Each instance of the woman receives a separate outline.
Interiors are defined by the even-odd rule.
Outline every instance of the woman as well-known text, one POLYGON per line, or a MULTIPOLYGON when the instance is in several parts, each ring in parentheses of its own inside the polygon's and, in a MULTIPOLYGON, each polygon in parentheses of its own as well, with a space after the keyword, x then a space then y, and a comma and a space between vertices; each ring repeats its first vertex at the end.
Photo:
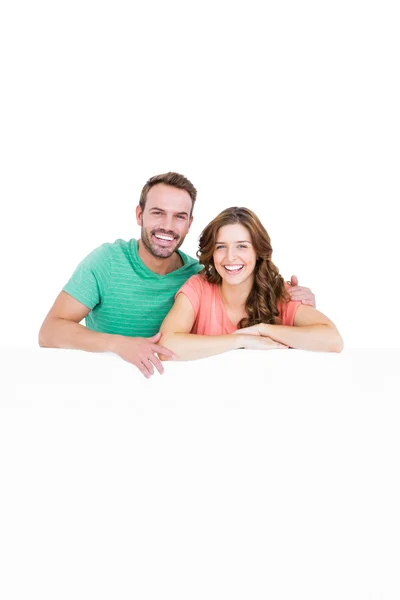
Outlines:
MULTIPOLYGON (((223 211, 205 228, 200 237, 197 255, 204 268, 200 274, 191 277, 177 292, 174 305, 166 317, 161 327, 162 337, 160 343, 174 352, 178 360, 191 360, 210 356, 238 348, 259 349, 293 348, 322 351, 339 352, 343 349, 343 341, 334 324, 324 315, 314 308, 291 300, 279 271, 271 260, 272 250, 269 235, 256 215, 250 209, 234 207, 223 211)), ((165 361, 169 357, 160 357, 165 361)))

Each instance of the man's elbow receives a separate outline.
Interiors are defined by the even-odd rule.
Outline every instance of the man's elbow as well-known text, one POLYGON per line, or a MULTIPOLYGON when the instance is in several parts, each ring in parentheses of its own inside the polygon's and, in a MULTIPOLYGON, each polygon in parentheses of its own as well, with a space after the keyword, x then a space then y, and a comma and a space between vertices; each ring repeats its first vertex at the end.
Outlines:
POLYGON ((39 331, 38 338, 38 343, 40 347, 45 348, 50 348, 55 346, 52 344, 50 328, 50 324, 46 321, 45 320, 39 331))
POLYGON ((38 336, 38 343, 40 347, 47 347, 46 342, 45 330, 45 326, 44 323, 43 323, 39 331, 38 336))

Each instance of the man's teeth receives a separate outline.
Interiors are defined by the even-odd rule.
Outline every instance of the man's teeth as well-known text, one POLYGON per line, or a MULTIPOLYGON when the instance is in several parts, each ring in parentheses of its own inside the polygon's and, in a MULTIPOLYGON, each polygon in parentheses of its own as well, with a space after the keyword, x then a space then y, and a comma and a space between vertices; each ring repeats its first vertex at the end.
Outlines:
POLYGON ((167 236, 158 234, 159 235, 155 234, 154 234, 156 238, 168 241, 173 241, 174 238, 172 237, 167 236))
POLYGON ((244 265, 238 265, 236 266, 225 266, 224 268, 229 271, 237 271, 243 268, 244 265))

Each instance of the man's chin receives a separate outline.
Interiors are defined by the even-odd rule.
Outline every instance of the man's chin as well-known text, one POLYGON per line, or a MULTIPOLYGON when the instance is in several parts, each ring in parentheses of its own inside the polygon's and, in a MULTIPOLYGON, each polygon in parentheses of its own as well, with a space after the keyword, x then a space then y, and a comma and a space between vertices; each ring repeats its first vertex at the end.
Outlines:
POLYGON ((172 256, 175 252, 177 250, 178 246, 177 245, 172 248, 156 246, 152 246, 151 251, 152 249, 152 253, 155 257, 162 258, 168 258, 172 256))

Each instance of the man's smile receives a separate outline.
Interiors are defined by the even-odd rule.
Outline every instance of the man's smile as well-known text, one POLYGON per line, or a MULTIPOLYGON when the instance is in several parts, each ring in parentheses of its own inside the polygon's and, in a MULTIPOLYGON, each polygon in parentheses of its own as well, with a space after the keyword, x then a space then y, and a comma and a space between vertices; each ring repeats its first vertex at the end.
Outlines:
POLYGON ((176 236, 167 234, 159 233, 153 233, 152 236, 158 241, 156 242, 163 246, 168 246, 172 244, 172 243, 176 241, 176 236))

